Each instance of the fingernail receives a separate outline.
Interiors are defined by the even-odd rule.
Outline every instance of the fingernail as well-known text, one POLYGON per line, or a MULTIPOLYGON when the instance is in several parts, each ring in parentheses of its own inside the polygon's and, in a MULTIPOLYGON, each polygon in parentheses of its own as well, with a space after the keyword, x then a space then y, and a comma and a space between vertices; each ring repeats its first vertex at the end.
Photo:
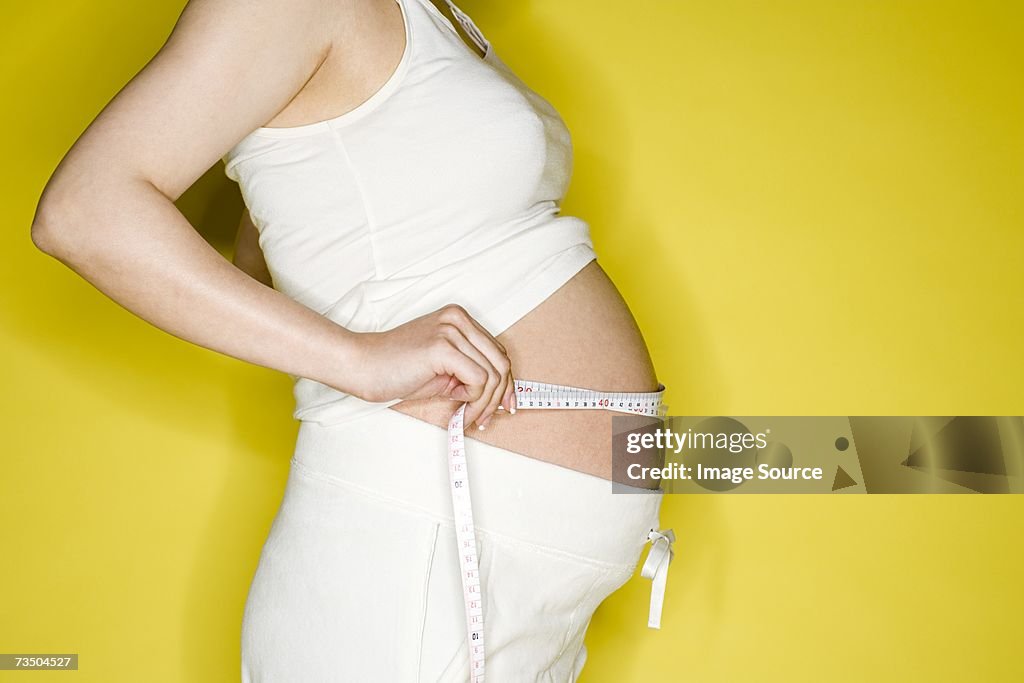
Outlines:
POLYGON ((500 405, 499 405, 497 409, 498 410, 504 410, 504 406, 500 405))
POLYGON ((514 414, 516 413, 516 409, 517 408, 513 407, 511 408, 510 409, 510 414, 514 414))
POLYGON ((481 425, 478 425, 478 430, 485 430, 486 428, 487 427, 483 424, 479 424, 481 425))

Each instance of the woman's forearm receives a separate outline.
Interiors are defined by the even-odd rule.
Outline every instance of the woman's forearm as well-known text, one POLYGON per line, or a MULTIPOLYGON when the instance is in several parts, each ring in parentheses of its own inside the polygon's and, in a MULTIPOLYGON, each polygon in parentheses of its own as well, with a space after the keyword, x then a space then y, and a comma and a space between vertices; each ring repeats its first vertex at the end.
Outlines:
POLYGON ((92 191, 88 197, 80 193, 55 199, 59 191, 45 192, 32 227, 32 239, 41 250, 60 260, 124 308, 173 335, 206 348, 262 366, 319 381, 351 394, 358 335, 247 275, 224 258, 199 235, 168 197, 146 180, 136 179, 92 191))

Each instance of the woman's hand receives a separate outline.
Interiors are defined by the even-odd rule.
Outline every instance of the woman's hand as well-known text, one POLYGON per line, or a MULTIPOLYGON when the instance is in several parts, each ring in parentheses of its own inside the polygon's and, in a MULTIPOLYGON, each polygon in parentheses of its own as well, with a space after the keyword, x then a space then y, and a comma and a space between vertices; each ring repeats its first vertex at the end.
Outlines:
POLYGON ((350 393, 369 401, 380 402, 396 399, 421 399, 441 397, 468 403, 464 417, 466 425, 475 422, 483 429, 499 406, 512 413, 515 400, 511 364, 504 347, 460 306, 451 304, 436 311, 412 320, 389 331, 359 334, 358 348, 346 377, 350 393))

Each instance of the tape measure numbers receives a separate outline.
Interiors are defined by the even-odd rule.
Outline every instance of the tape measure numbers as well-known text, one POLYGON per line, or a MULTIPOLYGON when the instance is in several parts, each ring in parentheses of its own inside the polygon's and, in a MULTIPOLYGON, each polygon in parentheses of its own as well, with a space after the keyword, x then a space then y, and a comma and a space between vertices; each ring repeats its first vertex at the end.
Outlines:
MULTIPOLYGON (((462 404, 451 418, 448 427, 448 457, 451 493, 464 599, 469 649, 471 683, 483 683, 485 667, 484 621, 482 593, 464 438, 464 415, 466 404, 462 404)), ((514 380, 517 409, 599 409, 643 415, 660 416, 666 414, 662 398, 665 387, 661 384, 656 392, 601 392, 568 386, 521 380, 514 380)), ((664 572, 658 572, 663 591, 664 572)))

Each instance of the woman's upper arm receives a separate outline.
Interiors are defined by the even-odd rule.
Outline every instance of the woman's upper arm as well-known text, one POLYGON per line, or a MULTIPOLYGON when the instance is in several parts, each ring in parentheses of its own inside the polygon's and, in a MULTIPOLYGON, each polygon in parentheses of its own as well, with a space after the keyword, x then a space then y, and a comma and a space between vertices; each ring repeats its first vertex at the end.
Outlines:
POLYGON ((54 171, 39 205, 70 206, 77 212, 85 198, 94 198, 108 188, 129 181, 149 182, 173 202, 245 135, 274 117, 291 100, 326 57, 330 49, 331 0, 189 0, 166 42, 149 62, 113 98, 78 139, 54 171))

